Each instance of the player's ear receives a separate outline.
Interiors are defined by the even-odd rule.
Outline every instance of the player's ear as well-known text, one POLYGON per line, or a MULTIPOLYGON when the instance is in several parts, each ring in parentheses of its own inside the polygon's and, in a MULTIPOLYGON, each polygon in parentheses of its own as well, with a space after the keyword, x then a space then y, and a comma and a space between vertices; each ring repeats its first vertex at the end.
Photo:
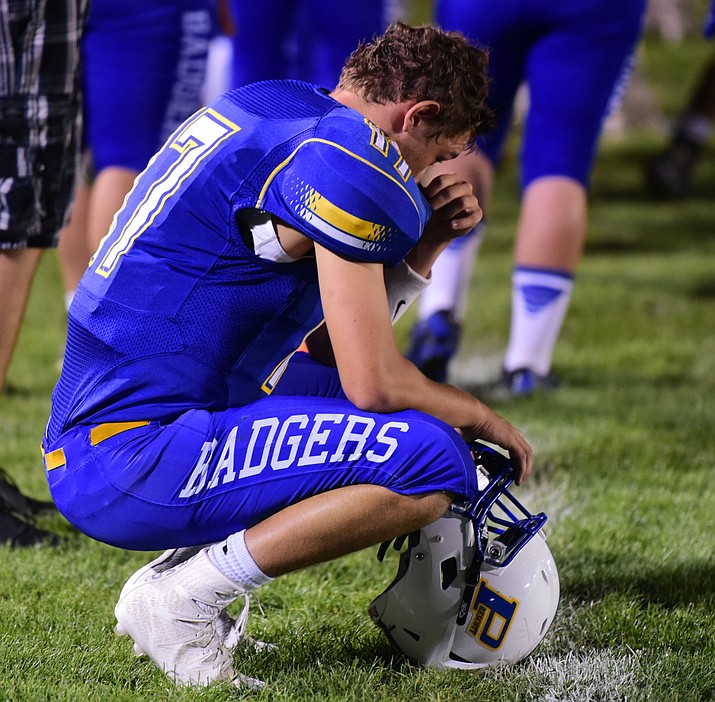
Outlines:
POLYGON ((404 131, 411 131, 419 127, 423 127, 425 122, 433 122, 441 110, 440 104, 433 100, 423 100, 415 103, 407 110, 404 117, 403 128, 404 131))

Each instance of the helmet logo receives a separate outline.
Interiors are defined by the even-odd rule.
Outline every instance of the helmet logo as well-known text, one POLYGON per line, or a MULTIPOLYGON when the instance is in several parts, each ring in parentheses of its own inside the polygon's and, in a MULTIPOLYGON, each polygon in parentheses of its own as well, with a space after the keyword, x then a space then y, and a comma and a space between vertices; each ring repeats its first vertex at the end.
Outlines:
POLYGON ((479 643, 488 648, 494 650, 499 649, 503 643, 510 627, 519 604, 518 600, 507 598, 497 591, 490 588, 486 580, 481 579, 475 594, 471 609, 475 614, 466 632, 479 643))

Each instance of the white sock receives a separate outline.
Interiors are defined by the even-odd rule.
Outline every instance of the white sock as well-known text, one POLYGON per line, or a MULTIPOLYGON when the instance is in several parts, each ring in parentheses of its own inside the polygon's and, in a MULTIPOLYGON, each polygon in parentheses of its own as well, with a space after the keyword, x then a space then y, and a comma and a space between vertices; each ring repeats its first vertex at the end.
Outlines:
POLYGON ((418 317, 422 321, 438 311, 450 310, 457 321, 461 321, 464 316, 471 274, 485 230, 485 221, 483 220, 468 233, 454 240, 450 244, 440 255, 432 268, 430 285, 421 293, 418 317))
POLYGON ((573 275, 567 272, 550 269, 516 267, 512 275, 512 303, 510 341, 505 355, 504 369, 508 372, 527 367, 540 375, 546 376, 550 371, 553 352, 557 340, 569 305, 573 288, 573 275))
POLYGON ((248 590, 252 590, 269 582, 273 579, 265 574, 254 561, 245 544, 245 530, 231 535, 224 541, 211 545, 208 550, 209 557, 216 567, 229 579, 248 590))

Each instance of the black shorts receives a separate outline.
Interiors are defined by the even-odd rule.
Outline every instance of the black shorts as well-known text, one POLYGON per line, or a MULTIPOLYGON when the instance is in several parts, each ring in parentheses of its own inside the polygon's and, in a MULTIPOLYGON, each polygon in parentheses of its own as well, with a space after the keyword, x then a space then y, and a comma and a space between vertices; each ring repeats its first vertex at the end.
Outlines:
POLYGON ((85 19, 87 0, 57 0, 46 4, 40 0, 0 0, 0 249, 14 249, 28 247, 48 248, 54 246, 60 229, 65 224, 74 191, 79 157, 81 125, 80 70, 80 41, 85 19))

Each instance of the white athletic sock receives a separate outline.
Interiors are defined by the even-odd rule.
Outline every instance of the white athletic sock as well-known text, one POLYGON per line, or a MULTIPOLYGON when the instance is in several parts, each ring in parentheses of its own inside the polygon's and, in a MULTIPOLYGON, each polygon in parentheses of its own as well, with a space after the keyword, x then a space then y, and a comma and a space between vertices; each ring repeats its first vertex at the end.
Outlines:
POLYGON ((508 372, 527 367, 539 375, 546 376, 550 371, 553 352, 569 305, 573 288, 573 275, 564 271, 546 269, 517 267, 512 273, 512 305, 510 339, 504 361, 504 369, 508 372))
POLYGON ((418 317, 422 321, 438 311, 450 310, 457 321, 461 321, 464 316, 471 275, 480 245, 484 237, 485 221, 483 220, 468 233, 454 240, 450 244, 440 255, 433 265, 431 273, 431 284, 421 293, 418 317))
POLYGON ((224 575, 237 584, 242 586, 247 590, 252 590, 269 582, 273 579, 265 574, 256 563, 246 547, 245 540, 245 530, 231 535, 224 541, 213 544, 208 550, 208 554, 211 560, 224 575))

